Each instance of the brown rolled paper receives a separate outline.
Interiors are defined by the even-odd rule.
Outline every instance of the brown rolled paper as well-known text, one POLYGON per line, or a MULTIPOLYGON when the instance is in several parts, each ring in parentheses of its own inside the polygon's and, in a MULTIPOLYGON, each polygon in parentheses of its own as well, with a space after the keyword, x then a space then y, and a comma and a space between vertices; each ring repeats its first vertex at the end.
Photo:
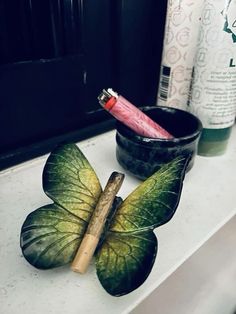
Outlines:
POLYGON ((92 258, 98 243, 104 227, 105 222, 110 210, 113 203, 115 197, 121 186, 124 179, 124 174, 113 172, 110 177, 104 190, 100 197, 96 207, 94 211, 90 221, 86 232, 83 238, 77 253, 71 265, 71 269, 76 272, 85 273, 90 262, 92 258))

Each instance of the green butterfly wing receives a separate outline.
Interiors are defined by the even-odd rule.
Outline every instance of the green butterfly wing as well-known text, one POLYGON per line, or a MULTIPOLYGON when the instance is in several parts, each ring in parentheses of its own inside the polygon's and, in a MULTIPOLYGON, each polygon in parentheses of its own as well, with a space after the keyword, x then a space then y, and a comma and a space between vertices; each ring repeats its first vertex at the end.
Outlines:
POLYGON ((38 268, 46 269, 64 265, 72 261, 81 241, 88 224, 90 218, 102 191, 99 181, 93 169, 83 154, 75 144, 66 144, 57 147, 50 155, 44 168, 43 175, 43 187, 45 192, 54 202, 54 204, 47 205, 36 210, 27 216, 21 230, 21 247, 23 254, 29 263, 38 268))
POLYGON ((23 254, 29 263, 38 268, 43 269, 47 269, 63 265, 70 262, 73 258, 76 251, 81 241, 82 236, 85 231, 85 223, 61 207, 55 204, 51 204, 40 208, 29 214, 22 227, 21 234, 21 246, 23 254))
POLYGON ((109 233, 103 244, 98 252, 96 256, 96 262, 97 274, 100 281, 105 290, 110 294, 114 296, 121 296, 130 292, 139 287, 145 280, 148 276, 154 263, 157 252, 157 239, 152 231, 146 231, 144 232, 130 234, 126 233, 125 234, 109 233))
POLYGON ((127 233, 150 229, 153 229, 169 221, 172 217, 178 205, 182 188, 186 165, 187 161, 186 158, 178 158, 173 161, 165 165, 158 171, 137 187, 124 201, 117 211, 110 229, 111 231, 118 232, 127 233))
POLYGON ((115 296, 120 296, 130 292, 139 287, 145 280, 149 274, 154 263, 157 251, 157 241, 153 229, 169 221, 175 212, 178 205, 182 188, 185 171, 188 159, 179 157, 163 167, 140 185, 129 195, 117 210, 104 243, 98 251, 96 258, 97 274, 100 281, 107 292, 115 296))
POLYGON ((43 188, 46 194, 56 203, 86 222, 88 222, 95 207, 102 190, 98 179, 94 171, 86 158, 75 144, 64 144, 56 148, 50 155, 46 163, 43 173, 43 188))

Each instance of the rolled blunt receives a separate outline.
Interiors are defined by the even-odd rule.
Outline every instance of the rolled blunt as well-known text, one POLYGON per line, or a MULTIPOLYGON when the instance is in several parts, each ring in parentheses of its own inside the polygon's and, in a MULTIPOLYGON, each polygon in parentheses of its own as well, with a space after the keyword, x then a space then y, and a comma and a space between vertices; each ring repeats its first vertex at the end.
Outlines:
POLYGON ((114 199, 122 184, 124 179, 124 174, 113 172, 110 177, 103 192, 100 197, 96 207, 91 218, 86 232, 83 238, 77 253, 71 265, 71 269, 76 272, 85 273, 97 247, 100 237, 103 231, 104 226, 108 215, 112 206, 114 199))

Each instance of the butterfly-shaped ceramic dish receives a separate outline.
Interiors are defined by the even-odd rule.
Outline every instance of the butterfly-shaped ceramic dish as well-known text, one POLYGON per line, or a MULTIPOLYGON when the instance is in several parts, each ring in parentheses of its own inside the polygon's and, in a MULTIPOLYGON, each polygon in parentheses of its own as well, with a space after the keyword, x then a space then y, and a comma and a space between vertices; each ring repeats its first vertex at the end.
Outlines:
MULTIPOLYGON (((117 198, 114 207, 106 224, 100 241, 95 254, 95 261, 98 278, 106 291, 113 296, 120 296, 128 293, 139 287, 147 278, 153 266, 157 252, 157 240, 153 229, 169 221, 175 212, 179 202, 187 162, 186 158, 179 157, 163 167, 140 185, 122 202, 117 198)), ((23 224, 21 231, 21 249, 26 260, 35 267, 41 269, 48 269, 61 266, 72 262, 84 235, 94 209, 102 192, 101 186, 95 172, 88 161, 78 147, 74 144, 65 144, 57 147, 50 155, 45 165, 43 173, 43 188, 46 194, 52 199, 53 203, 39 208, 29 214, 23 224)))

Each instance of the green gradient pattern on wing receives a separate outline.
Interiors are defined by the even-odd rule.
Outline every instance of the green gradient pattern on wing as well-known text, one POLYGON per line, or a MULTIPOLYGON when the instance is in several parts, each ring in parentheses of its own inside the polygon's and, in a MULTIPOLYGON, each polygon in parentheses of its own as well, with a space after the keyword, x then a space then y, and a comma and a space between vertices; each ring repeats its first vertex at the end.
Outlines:
POLYGON ((29 214, 25 221, 21 230, 21 246, 23 254, 30 264, 38 268, 46 269, 60 266, 71 262, 79 246, 88 224, 91 216, 99 198, 102 190, 96 174, 83 154, 75 144, 65 144, 57 147, 50 155, 46 163, 43 174, 43 187, 45 192, 55 203, 40 208, 29 214))
POLYGON ((96 262, 97 274, 100 281, 105 290, 110 294, 114 296, 120 296, 128 293, 139 287, 145 280, 148 276, 154 263, 157 251, 157 240, 152 230, 134 234, 125 234, 109 233, 105 241, 99 251, 96 257, 96 262))
POLYGON ((102 191, 99 181, 94 171, 88 161, 75 144, 66 144, 57 147, 50 155, 45 166, 43 174, 43 187, 45 192, 53 201, 85 221, 88 222, 95 207, 102 191))
POLYGON ((87 225, 85 222, 69 212, 55 204, 47 205, 36 210, 28 215, 21 229, 21 247, 24 256, 28 262, 37 268, 46 269, 61 266, 70 262, 71 262, 80 244, 87 225))
POLYGON ((165 165, 159 170, 135 189, 124 201, 117 211, 110 229, 112 231, 126 233, 134 232, 142 230, 153 229, 169 221, 175 212, 179 202, 185 170, 187 163, 186 158, 176 158, 175 160, 165 165))

